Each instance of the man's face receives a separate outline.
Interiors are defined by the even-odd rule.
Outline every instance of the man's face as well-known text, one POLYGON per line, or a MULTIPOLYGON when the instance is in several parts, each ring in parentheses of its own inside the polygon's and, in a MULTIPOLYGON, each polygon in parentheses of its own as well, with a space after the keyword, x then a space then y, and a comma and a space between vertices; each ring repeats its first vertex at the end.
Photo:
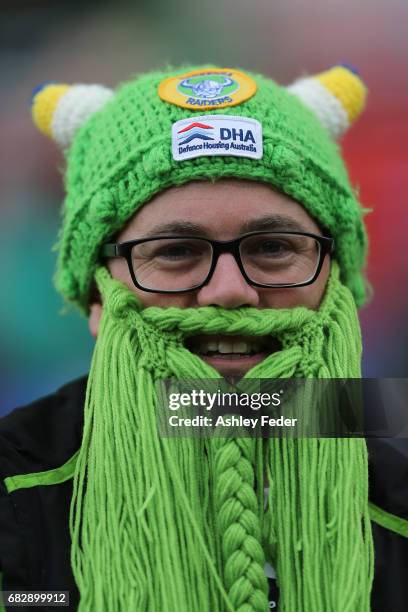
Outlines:
MULTIPOLYGON (((231 240, 251 231, 303 231, 321 235, 320 229, 302 206, 287 196, 275 191, 266 184, 232 179, 224 179, 216 182, 202 181, 191 182, 180 187, 173 187, 159 194, 132 217, 124 229, 116 238, 116 243, 156 235, 180 235, 180 228, 184 225, 195 226, 194 234, 216 240, 231 240)), ((249 285, 244 278, 232 254, 221 253, 211 280, 200 289, 180 294, 149 293, 135 287, 132 281, 125 258, 111 259, 108 264, 112 276, 126 284, 140 299, 144 306, 190 308, 214 305, 229 309, 245 306, 262 309, 289 308, 302 305, 312 309, 318 308, 326 286, 330 267, 329 256, 325 257, 320 275, 314 283, 303 287, 287 288, 260 288, 249 285)), ((225 376, 241 376, 271 353, 279 348, 275 340, 268 338, 218 335, 201 335, 189 339, 187 347, 225 376)), ((91 306, 90 326, 91 332, 96 335, 102 308, 97 304, 91 306)))

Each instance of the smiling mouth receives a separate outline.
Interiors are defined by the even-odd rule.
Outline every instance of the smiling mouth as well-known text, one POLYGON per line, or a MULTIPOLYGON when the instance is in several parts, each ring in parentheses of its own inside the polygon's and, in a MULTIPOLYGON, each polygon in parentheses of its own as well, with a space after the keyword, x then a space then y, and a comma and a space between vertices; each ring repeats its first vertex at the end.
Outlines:
POLYGON ((225 335, 216 334, 212 335, 199 335, 188 338, 185 343, 187 348, 224 375, 243 375, 253 367, 262 361, 270 354, 280 350, 281 346, 278 340, 270 336, 259 336, 225 335))

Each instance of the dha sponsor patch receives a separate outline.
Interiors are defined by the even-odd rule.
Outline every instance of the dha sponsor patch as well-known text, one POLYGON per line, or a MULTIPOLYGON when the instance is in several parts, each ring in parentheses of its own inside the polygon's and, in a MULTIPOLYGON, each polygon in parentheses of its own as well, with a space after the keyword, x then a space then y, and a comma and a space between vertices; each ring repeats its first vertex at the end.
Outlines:
POLYGON ((202 156, 213 156, 226 155, 259 159, 263 157, 262 127, 261 123, 251 118, 227 115, 205 115, 200 117, 195 116, 175 122, 172 126, 172 153, 175 160, 180 161, 202 156))
POLYGON ((234 106, 251 98, 257 90, 257 86, 254 80, 242 72, 232 69, 209 69, 189 72, 176 76, 168 78, 161 82, 158 88, 158 94, 162 100, 181 107, 196 110, 202 110, 234 106))

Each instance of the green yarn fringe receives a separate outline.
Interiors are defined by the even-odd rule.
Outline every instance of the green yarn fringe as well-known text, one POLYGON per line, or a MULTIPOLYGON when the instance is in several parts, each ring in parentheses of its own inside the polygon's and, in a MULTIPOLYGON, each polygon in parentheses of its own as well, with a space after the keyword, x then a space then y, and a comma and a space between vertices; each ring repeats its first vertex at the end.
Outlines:
POLYGON ((368 465, 364 439, 322 439, 162 438, 157 433, 155 406, 155 381, 162 378, 220 378, 218 373, 182 345, 188 334, 211 333, 272 334, 280 340, 282 349, 251 370, 245 378, 339 378, 360 376, 361 340, 356 308, 350 291, 339 282, 337 265, 333 264, 328 287, 320 309, 260 310, 245 308, 228 311, 214 307, 191 309, 141 308, 136 296, 100 267, 96 277, 105 305, 87 388, 83 439, 76 468, 70 518, 72 545, 71 563, 80 594, 79 611, 218 612, 266 612, 268 608, 268 586, 264 571, 265 559, 275 565, 280 592, 280 612, 369 612, 373 571, 373 545, 368 505, 368 465), (264 509, 265 475, 269 482, 268 507, 264 509))

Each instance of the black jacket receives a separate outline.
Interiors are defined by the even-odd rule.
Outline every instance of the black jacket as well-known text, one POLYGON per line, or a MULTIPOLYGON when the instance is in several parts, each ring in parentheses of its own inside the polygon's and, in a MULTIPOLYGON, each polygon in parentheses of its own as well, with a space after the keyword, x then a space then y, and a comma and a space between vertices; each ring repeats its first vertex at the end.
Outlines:
MULTIPOLYGON (((3 575, 3 590, 70 591, 70 610, 75 610, 78 602, 78 592, 72 575, 70 563, 70 542, 68 519, 72 490, 73 458, 79 449, 83 423, 83 409, 86 377, 65 386, 56 393, 17 410, 0 420, 0 571, 3 575)), ((375 552, 375 577, 372 595, 372 612, 408 612, 408 440, 377 439, 367 441, 369 452, 370 478, 369 484, 375 552)), ((13 608, 9 610, 38 610, 30 607, 13 608)))

